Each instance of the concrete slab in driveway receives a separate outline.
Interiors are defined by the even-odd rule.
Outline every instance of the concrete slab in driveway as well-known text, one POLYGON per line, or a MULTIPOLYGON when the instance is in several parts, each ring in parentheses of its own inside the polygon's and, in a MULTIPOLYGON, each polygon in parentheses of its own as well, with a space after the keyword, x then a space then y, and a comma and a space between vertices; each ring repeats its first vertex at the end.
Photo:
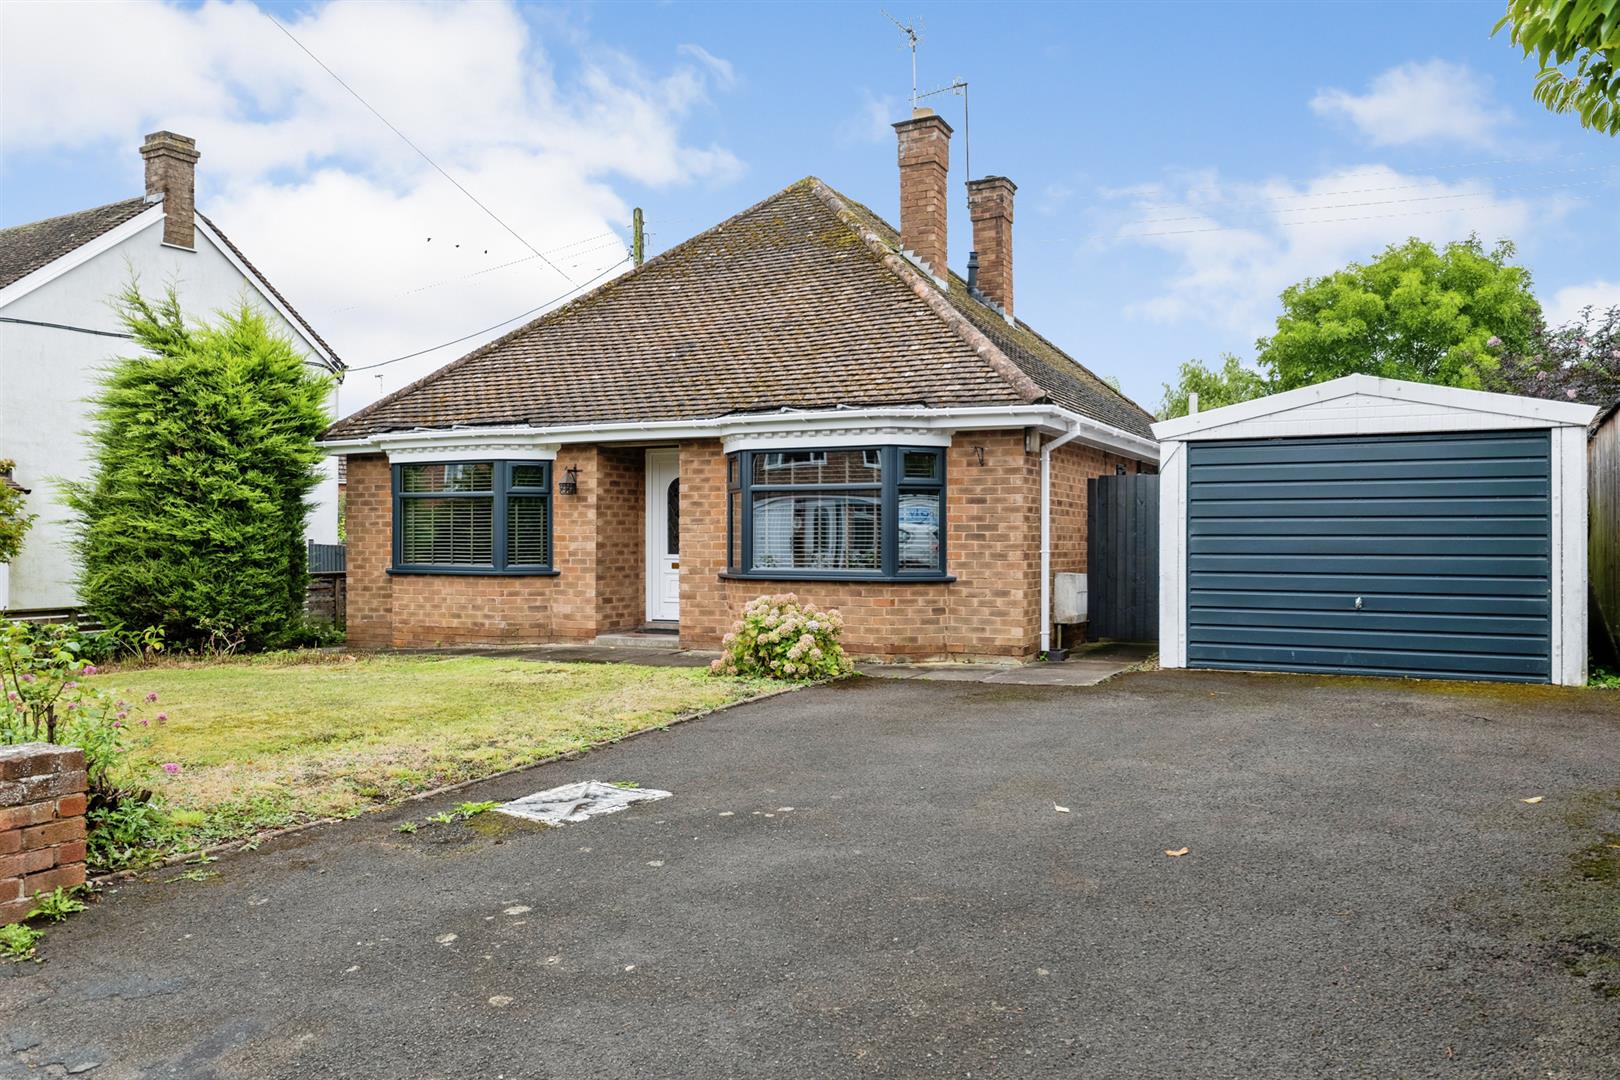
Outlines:
POLYGON ((447 798, 501 800, 574 779, 629 780, 674 791, 674 798, 554 831, 494 820, 398 834, 395 822, 440 808, 424 805, 305 833, 216 863, 217 880, 136 883, 50 934, 43 963, 0 971, 0 1069, 33 1076, 98 1061, 93 1077, 1247 1077, 1612 1077, 1620 1075, 1620 1005, 1571 975, 1557 955, 1544 881, 1569 872, 1571 808, 1620 777, 1620 697, 1537 688, 1466 687, 1181 672, 1123 676, 1095 689, 872 680, 784 695, 447 798))

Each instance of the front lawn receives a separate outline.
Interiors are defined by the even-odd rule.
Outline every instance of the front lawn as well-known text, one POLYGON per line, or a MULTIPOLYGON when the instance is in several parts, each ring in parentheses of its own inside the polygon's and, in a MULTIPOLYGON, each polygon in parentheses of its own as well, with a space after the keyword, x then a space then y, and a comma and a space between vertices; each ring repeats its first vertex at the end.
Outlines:
POLYGON ((678 717, 774 690, 762 681, 714 678, 704 670, 581 663, 545 663, 477 657, 282 655, 217 662, 199 662, 109 672, 94 678, 133 701, 155 691, 160 701, 143 715, 166 712, 167 722, 140 729, 141 783, 158 791, 184 828, 182 844, 202 844, 322 817, 353 815, 421 791, 480 777, 618 739, 678 717))

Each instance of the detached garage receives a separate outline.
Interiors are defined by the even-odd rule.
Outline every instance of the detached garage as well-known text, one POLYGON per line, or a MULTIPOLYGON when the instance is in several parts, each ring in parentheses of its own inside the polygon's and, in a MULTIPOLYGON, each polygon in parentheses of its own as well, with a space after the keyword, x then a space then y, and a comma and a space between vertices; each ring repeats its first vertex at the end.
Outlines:
POLYGON ((1162 666, 1584 684, 1586 679, 1587 497, 1586 427, 1597 411, 1590 406, 1355 376, 1154 425, 1161 443, 1160 628, 1162 666))

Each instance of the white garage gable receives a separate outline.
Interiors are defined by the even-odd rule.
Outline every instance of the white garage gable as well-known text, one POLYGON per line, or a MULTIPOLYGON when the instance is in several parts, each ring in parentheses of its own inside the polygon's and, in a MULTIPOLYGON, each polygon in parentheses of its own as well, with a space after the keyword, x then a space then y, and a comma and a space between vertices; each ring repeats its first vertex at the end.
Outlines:
POLYGON ((1591 406, 1355 376, 1154 425, 1161 442, 1160 628, 1162 665, 1518 679, 1578 684, 1586 679, 1586 427, 1597 411, 1591 406))

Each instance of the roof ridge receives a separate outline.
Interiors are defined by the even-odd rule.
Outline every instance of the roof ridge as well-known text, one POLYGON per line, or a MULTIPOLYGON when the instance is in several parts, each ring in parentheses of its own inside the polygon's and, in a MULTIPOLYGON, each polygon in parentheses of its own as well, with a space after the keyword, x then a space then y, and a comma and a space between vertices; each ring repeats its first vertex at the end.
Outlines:
POLYGON ((146 202, 146 196, 134 196, 49 217, 0 227, 0 233, 47 224, 96 212, 139 201, 146 202))
POLYGON ((434 382, 524 333, 571 312, 586 301, 597 301, 609 290, 617 287, 670 259, 678 253, 762 207, 802 184, 821 182, 812 175, 777 191, 705 230, 693 235, 625 272, 499 336, 344 417, 334 421, 334 426, 361 418, 398 398, 434 382))
POLYGON ((1048 396, 992 340, 958 312, 939 292, 933 281, 927 278, 907 260, 893 251, 854 212, 843 195, 812 175, 807 178, 811 191, 851 229, 880 261, 899 276, 919 300, 952 329, 1027 403, 1035 403, 1048 396))

